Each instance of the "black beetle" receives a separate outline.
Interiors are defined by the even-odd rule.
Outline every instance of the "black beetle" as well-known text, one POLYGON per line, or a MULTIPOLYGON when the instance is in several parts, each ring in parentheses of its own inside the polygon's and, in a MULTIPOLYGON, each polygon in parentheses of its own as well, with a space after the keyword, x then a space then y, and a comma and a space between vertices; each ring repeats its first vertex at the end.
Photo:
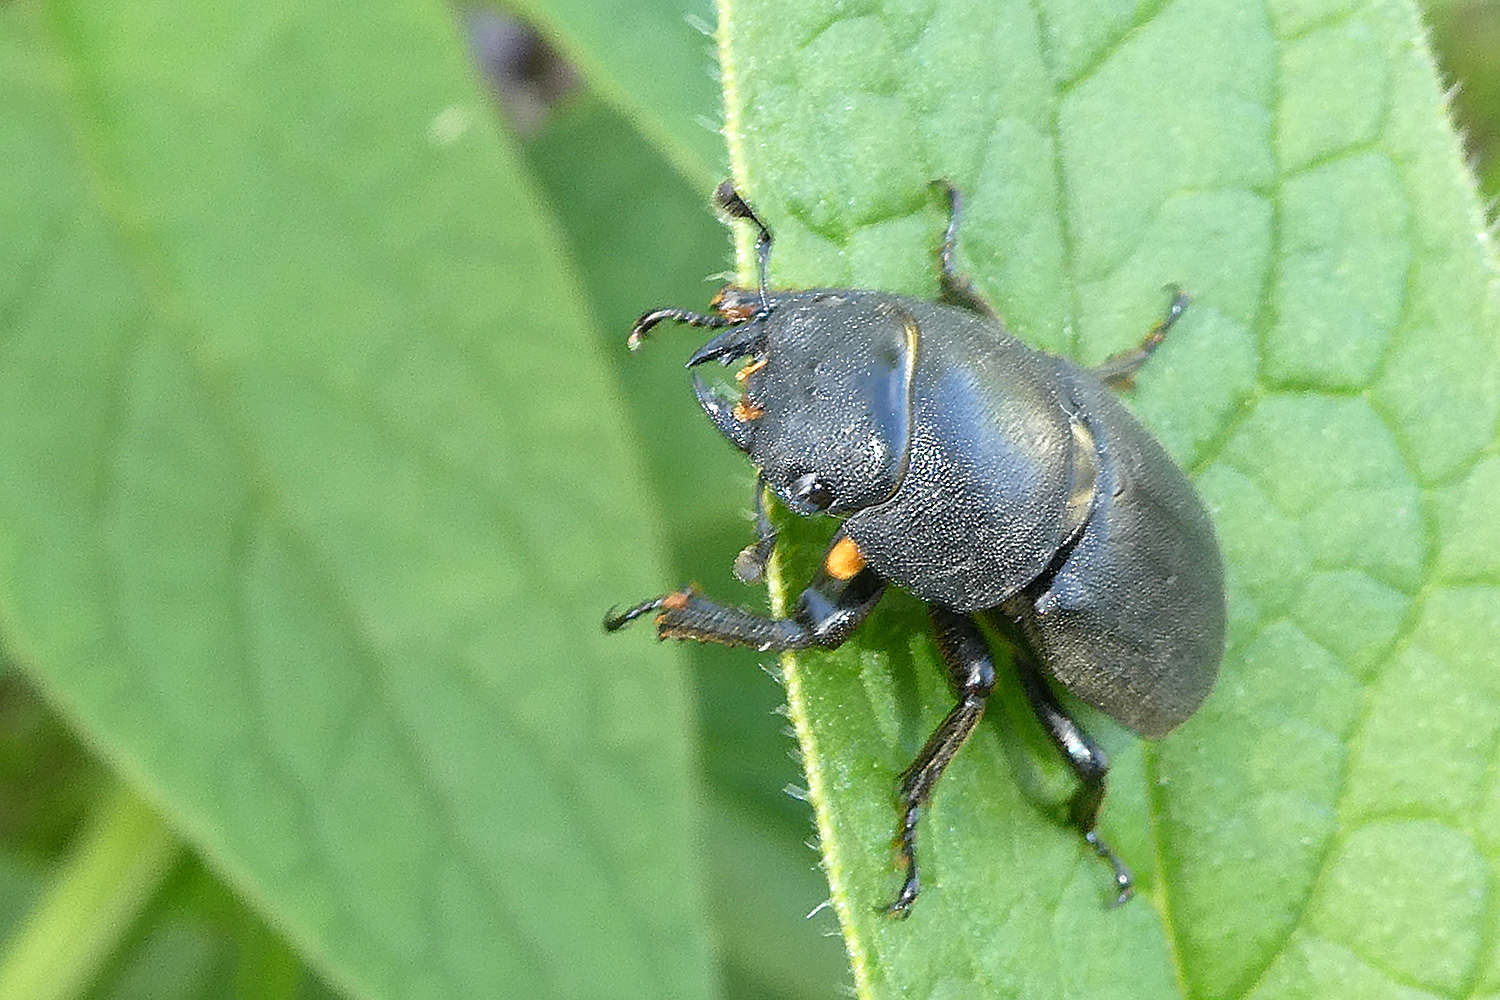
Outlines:
POLYGON ((671 307, 644 314, 631 332, 631 348, 662 320, 725 329, 694 353, 687 366, 749 358, 738 374, 743 396, 731 404, 694 377, 698 400, 713 423, 759 470, 756 499, 759 541, 740 554, 735 572, 746 581, 758 578, 776 538, 762 502, 765 487, 798 514, 828 513, 843 518, 815 579, 801 594, 792 618, 776 619, 719 603, 684 588, 605 618, 608 631, 655 612, 658 635, 780 651, 840 645, 872 610, 890 581, 925 601, 959 700, 900 778, 899 848, 907 875, 888 912, 904 915, 920 891, 915 851, 917 818, 942 772, 981 718, 996 672, 976 615, 987 617, 1016 641, 1015 662, 1030 706, 1081 782, 1070 802, 1071 821, 1113 870, 1120 903, 1131 894, 1131 874, 1095 831, 1109 765, 1103 752, 1063 708, 1042 673, 1144 737, 1159 738, 1193 714, 1213 686, 1224 647, 1226 616, 1221 559, 1210 519, 1187 479, 1156 440, 1105 387, 1127 385, 1187 304, 1182 292, 1142 345, 1090 371, 1014 339, 952 262, 961 206, 957 190, 944 182, 950 218, 940 252, 940 302, 847 288, 772 293, 766 286, 771 234, 727 181, 715 194, 721 209, 758 227, 759 289, 722 289, 709 315, 671 307))

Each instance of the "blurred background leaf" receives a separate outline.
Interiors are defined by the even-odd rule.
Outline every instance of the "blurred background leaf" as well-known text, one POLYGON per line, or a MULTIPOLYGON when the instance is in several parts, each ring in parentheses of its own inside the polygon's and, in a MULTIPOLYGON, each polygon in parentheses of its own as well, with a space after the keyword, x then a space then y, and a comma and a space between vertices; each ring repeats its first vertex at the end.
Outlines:
POLYGON ((593 93, 616 109, 691 185, 707 190, 721 178, 728 162, 720 134, 722 100, 711 35, 716 17, 710 0, 519 0, 510 8, 546 35, 548 42, 573 62, 585 76, 593 93))
MULTIPOLYGON (((14 0, 0 8, 0 161, 8 165, 0 203, 0 441, 46 441, 0 455, 0 648, 13 659, 0 663, 0 932, 11 932, 0 970, 23 958, 28 927, 86 866, 113 810, 147 807, 185 839, 97 952, 77 958, 93 973, 73 994, 102 997, 571 996, 591 987, 536 979, 539 954, 574 943, 568 915, 518 910, 539 951, 503 973, 432 955, 455 979, 402 981, 387 967, 390 945, 334 931, 353 906, 312 914, 307 884, 289 902, 235 837, 262 838, 275 814, 228 815, 212 781, 189 780, 213 720, 181 720, 202 692, 189 647, 103 653, 91 622, 85 570, 65 556, 98 543, 101 475, 121 476, 132 410, 112 391, 132 350, 178 351, 184 392, 158 400, 169 428, 149 427, 145 470, 192 454, 188 477, 254 500, 240 527, 314 505, 284 468, 295 445, 335 458, 361 435, 330 423, 339 398, 409 433, 408 471, 354 501, 362 520, 311 538, 329 574, 389 574, 392 589, 411 585, 410 565, 363 553, 405 517, 434 548, 418 565, 453 560, 441 611, 469 633, 426 623, 364 663, 411 672, 393 712, 421 715, 431 674, 505 689, 507 703, 473 710, 500 730, 539 703, 570 725, 648 704, 649 751, 618 730, 585 752, 575 729, 551 778, 608 817, 624 851, 650 844, 672 865, 642 864, 654 925, 628 943, 679 996, 840 997, 851 980, 829 909, 803 920, 829 893, 816 864, 810 810, 782 790, 803 780, 778 710, 784 696, 753 654, 593 642, 601 610, 685 579, 743 601, 727 565, 749 535, 750 473, 698 416, 679 365, 690 337, 626 358, 621 345, 629 320, 650 305, 702 303, 731 261, 727 236, 706 208, 707 189, 726 171, 708 4, 530 1, 514 11, 540 28, 560 60, 491 8, 442 11, 260 9, 233 20, 202 5, 102 7, 14 0), (482 505, 518 508, 537 563, 522 570, 524 604, 450 548, 475 538, 404 487, 456 468, 482 505), (491 108, 463 77, 463 33, 505 97, 491 108), (529 436, 550 466, 521 486, 509 446, 529 436), (161 690, 177 705, 122 725, 142 687, 161 690), (231 460, 245 449, 269 454, 249 476, 231 460), (624 773, 631 801, 577 783, 619 784, 624 773), (196 408, 202 438, 172 441, 196 408), (97 691, 71 692, 69 676, 95 678, 97 691), (266 367, 283 369, 283 388, 265 389, 266 367), (273 442, 278 424, 308 439, 273 442), (77 571, 65 587, 33 585, 77 571), (373 495, 399 509, 370 511, 373 495), (558 581, 549 566, 587 579, 558 581)), ((1500 122, 1497 4, 1434 0, 1427 16, 1487 198, 1497 193, 1493 140, 1500 122)), ((485 752, 483 734, 442 760, 485 789, 459 802, 476 837, 503 836, 518 811, 534 836, 577 839, 578 823, 491 805, 504 790, 510 750, 485 752)), ((926 278, 904 248, 930 239, 932 218, 900 219, 840 267, 892 287, 926 278)), ((286 699, 308 725, 340 730, 336 698, 316 681, 329 650, 292 629, 286 699)), ((153 530, 179 544, 204 526, 159 498, 203 496, 200 485, 154 484, 153 530)), ((393 790, 364 786, 326 807, 346 817, 320 838, 380 839, 347 826, 393 790)), ((512 881, 547 880, 554 872, 516 842, 488 854, 512 881)), ((618 960, 566 951, 573 975, 607 969, 614 995, 644 995, 618 960)), ((630 910, 576 901, 586 933, 637 923, 630 910)), ((1025 264, 1013 247, 989 246, 978 218, 967 251, 1025 264)), ((118 544, 106 559, 136 574, 155 557, 118 544)), ((1086 49, 1107 16, 1058 27, 1086 49)), ((793 273, 803 237, 789 224, 777 261, 793 273)), ((1064 786, 1036 741, 1044 798, 1064 786)), ((1048 289, 1016 275, 1016 301, 1046 300, 1048 289)), ((364 456, 383 480, 401 465, 399 453, 364 456)), ((1098 873, 1084 862, 1074 883, 1089 906, 1098 873)), ((940 707, 947 694, 920 671, 922 703, 940 707)), ((220 786, 257 803, 256 785, 237 775, 220 786)), ((463 523, 482 532, 502 517, 475 508, 463 523)), ((1142 282, 1131 315, 1147 315, 1154 286, 1142 282)), ((506 961, 500 936, 469 943, 506 961)), ((601 853, 588 843, 572 856, 587 868, 601 853)), ((363 627, 391 637, 399 617, 363 627)), ((382 616, 400 595, 375 594, 382 616)), ((916 740, 926 718, 900 724, 916 740)), ((209 600, 190 590, 173 607, 209 600)), ((194 623, 164 622, 180 638, 194 623)))
MULTIPOLYGON (((673 650, 621 649, 598 629, 604 607, 667 576, 638 465, 559 226, 476 82, 448 11, 398 0, 375 8, 303 7, 276 12, 85 4, 7 5, 4 160, 24 165, 0 193, 0 217, 19 220, 5 249, 7 319, 1 344, 0 613, 7 651, 99 753, 337 988, 365 996, 699 996, 713 991, 698 851, 688 688, 673 650)), ((16 969, 39 937, 14 937, 16 969)), ((99 906, 93 894, 60 894, 81 910, 99 906)), ((122 869, 119 892, 140 893, 122 869)))

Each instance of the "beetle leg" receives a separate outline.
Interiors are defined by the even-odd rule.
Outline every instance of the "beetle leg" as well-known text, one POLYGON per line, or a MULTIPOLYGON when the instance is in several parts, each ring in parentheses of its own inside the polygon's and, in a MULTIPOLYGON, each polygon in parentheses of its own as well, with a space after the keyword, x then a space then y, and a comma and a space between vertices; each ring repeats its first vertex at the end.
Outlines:
POLYGON ((1133 389, 1133 376, 1150 358, 1191 301, 1190 297, 1178 286, 1168 286, 1173 296, 1167 315, 1153 327, 1139 347, 1115 355, 1093 369, 1093 373, 1102 381, 1116 389, 1133 389))
POLYGON ((690 639, 776 652, 816 647, 834 648, 843 643, 871 611, 884 591, 885 581, 871 570, 863 569, 847 577, 835 577, 824 571, 801 595, 792 618, 774 618, 711 600, 688 588, 644 602, 621 613, 611 613, 604 621, 604 630, 612 632, 647 614, 655 614, 659 639, 690 639))
POLYGON ((736 557, 733 572, 737 579, 746 584, 754 584, 762 581, 767 563, 777 541, 777 531, 767 515, 764 496, 766 485, 763 475, 757 479, 754 495, 757 541, 743 549, 736 557))
POLYGON ((939 274, 940 288, 939 301, 975 312, 986 317, 995 318, 996 313, 991 305, 973 285, 969 276, 957 270, 955 259, 956 238, 962 215, 962 195, 952 183, 946 180, 937 180, 930 185, 943 191, 947 197, 949 218, 939 255, 939 274))
POLYGON ((899 796, 903 809, 897 840, 906 875, 897 898, 886 907, 886 913, 904 917, 921 890, 915 848, 917 823, 921 811, 946 767, 961 747, 982 717, 987 700, 995 685, 995 670, 988 645, 982 634, 967 616, 932 604, 929 609, 939 648, 960 699, 927 740, 917 757, 900 777, 899 796))
POLYGON ((654 310, 643 315, 635 322, 627 340, 627 347, 632 351, 638 350, 651 329, 662 322, 670 320, 690 326, 709 328, 720 328, 736 325, 738 321, 722 315, 699 313, 687 309, 675 307, 667 307, 654 310))
POLYGON ((1097 833, 1097 818, 1106 790, 1106 779, 1109 763, 1104 751, 1066 712, 1032 661, 1026 655, 1017 655, 1015 661, 1022 684, 1033 711, 1080 781, 1080 786, 1069 801, 1070 820, 1094 851, 1112 867, 1117 890, 1116 906, 1126 902, 1134 892, 1131 872, 1097 833))
POLYGON ((753 223, 758 231, 756 245, 759 285, 760 312, 763 316, 770 308, 768 293, 768 268, 772 237, 768 229, 755 214, 734 187, 732 181, 727 180, 720 183, 714 194, 714 200, 731 218, 744 219, 753 223))

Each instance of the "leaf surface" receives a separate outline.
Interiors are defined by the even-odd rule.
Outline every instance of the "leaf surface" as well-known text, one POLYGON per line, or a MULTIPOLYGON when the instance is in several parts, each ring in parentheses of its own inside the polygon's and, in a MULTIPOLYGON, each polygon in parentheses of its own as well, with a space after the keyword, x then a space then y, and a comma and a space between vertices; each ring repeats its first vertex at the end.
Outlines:
MULTIPOLYGON (((1189 471, 1214 515, 1227 561, 1232 634, 1216 692, 1199 714, 1160 744, 1146 744, 1093 711, 1079 711, 1114 760, 1102 831, 1135 870, 1141 898, 1111 911, 1107 873, 1061 818, 1070 783, 1007 677, 985 723, 951 766, 920 829, 927 889, 906 922, 879 914, 898 888, 892 849, 895 780, 953 700, 915 600, 896 596, 842 650, 788 661, 791 702, 819 820, 825 863, 863 997, 1075 997, 1477 996, 1500 992, 1494 897, 1500 732, 1500 453, 1495 449, 1500 363, 1493 257, 1413 8, 1405 0, 1092 2, 892 2, 783 4, 721 0, 721 34, 734 177, 775 234, 774 285, 867 287, 932 296, 943 213, 927 182, 947 177, 968 195, 958 257, 1023 340, 1093 363, 1137 343, 1165 309, 1167 282, 1189 289, 1195 303, 1139 378, 1130 403, 1189 471)), ((792 597, 815 565, 828 532, 790 525, 779 600, 792 597)))

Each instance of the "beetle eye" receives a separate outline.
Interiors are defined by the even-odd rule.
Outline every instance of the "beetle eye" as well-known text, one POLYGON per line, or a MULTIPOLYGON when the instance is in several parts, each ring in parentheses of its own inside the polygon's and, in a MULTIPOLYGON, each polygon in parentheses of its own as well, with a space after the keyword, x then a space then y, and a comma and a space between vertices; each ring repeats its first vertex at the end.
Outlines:
POLYGON ((814 474, 808 473, 797 478, 790 485, 791 496, 812 511, 819 512, 826 510, 834 501, 834 495, 827 483, 814 474))

